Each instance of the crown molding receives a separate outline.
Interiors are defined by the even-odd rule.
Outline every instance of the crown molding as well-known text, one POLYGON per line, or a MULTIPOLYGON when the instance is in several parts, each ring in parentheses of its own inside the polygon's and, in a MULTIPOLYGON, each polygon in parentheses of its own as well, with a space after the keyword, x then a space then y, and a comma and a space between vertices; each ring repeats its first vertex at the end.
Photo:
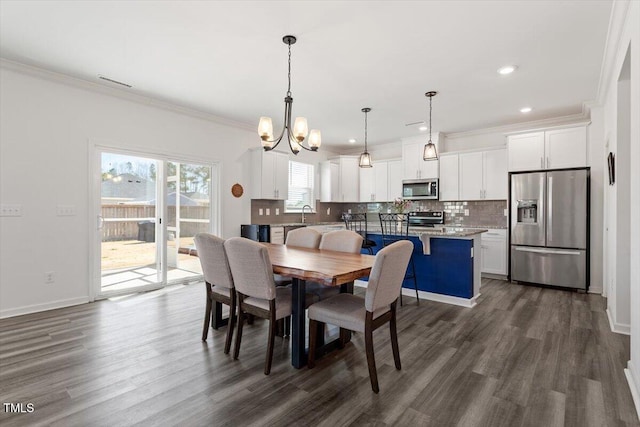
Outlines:
POLYGON ((609 85, 616 63, 616 58, 624 32, 628 22, 631 18, 628 12, 631 2, 628 0, 619 0, 613 2, 609 22, 608 30, 601 68, 597 94, 597 103, 603 106, 609 89, 609 85))
POLYGON ((249 124, 228 119, 191 108, 182 106, 147 96, 133 93, 126 89, 107 86, 79 78, 14 61, 3 58, 0 58, 0 68, 44 79, 55 82, 90 91, 111 96, 180 114, 244 130, 255 131, 256 127, 249 124))
POLYGON ((493 127, 461 132, 446 133, 445 136, 447 140, 483 135, 493 133, 499 133, 508 134, 550 128, 586 124, 590 123, 590 110, 595 104, 591 101, 582 103, 582 112, 577 114, 563 116, 526 122, 522 122, 513 124, 493 127))

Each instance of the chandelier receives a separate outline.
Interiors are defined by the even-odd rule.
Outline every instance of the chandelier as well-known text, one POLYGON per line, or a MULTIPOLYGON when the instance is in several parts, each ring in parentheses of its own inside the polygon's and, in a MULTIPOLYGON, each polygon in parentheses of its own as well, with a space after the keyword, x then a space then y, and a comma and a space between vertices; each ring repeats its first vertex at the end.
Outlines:
POLYGON ((367 115, 371 110, 371 108, 362 108, 361 111, 365 113, 365 148, 364 152, 360 155, 359 162, 359 168, 369 168, 373 167, 370 153, 368 153, 367 148, 367 115))
POLYGON ((426 93, 425 92, 425 96, 429 98, 429 139, 427 143, 424 148, 423 155, 423 160, 427 161, 430 160, 437 160, 438 158, 437 150, 435 145, 432 141, 431 135, 432 133, 432 125, 431 121, 432 109, 432 98, 438 93, 435 91, 430 91, 426 93))
POLYGON ((309 133, 306 117, 296 117, 293 128, 291 125, 291 114, 293 98, 291 96, 291 45, 296 43, 296 37, 291 35, 287 35, 283 37, 283 42, 288 45, 288 87, 285 99, 284 126, 278 137, 274 138, 273 133, 273 126, 271 117, 261 117, 259 122, 258 131, 262 141, 262 146, 265 151, 269 151, 277 147, 283 138, 286 132, 287 139, 292 152, 297 155, 301 148, 310 151, 317 151, 321 144, 321 131, 313 129, 309 133), (303 143, 308 134, 308 148, 303 143))

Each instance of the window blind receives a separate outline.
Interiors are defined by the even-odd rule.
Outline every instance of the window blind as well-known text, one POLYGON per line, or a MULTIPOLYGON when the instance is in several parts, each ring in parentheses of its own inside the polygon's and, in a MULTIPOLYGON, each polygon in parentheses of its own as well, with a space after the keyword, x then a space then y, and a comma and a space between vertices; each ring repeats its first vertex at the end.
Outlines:
POLYGON ((304 205, 308 205, 313 206, 314 190, 314 165, 293 161, 289 161, 288 199, 285 203, 285 211, 290 212, 301 211, 304 205))

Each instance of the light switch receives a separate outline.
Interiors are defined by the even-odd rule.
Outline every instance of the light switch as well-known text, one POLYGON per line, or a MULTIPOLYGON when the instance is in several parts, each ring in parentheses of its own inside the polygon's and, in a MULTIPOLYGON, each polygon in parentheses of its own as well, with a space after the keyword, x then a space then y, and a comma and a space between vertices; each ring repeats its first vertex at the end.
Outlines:
POLYGON ((266 208, 266 215, 269 216, 270 214, 270 209, 268 208, 266 208))
POLYGON ((264 212, 262 208, 259 208, 258 213, 259 216, 261 216, 265 213, 264 212))
POLYGON ((12 205, 4 204, 0 206, 0 216, 3 217, 18 217, 22 216, 22 206, 17 204, 12 205))
POLYGON ((279 208, 276 208, 275 210, 275 214, 276 216, 280 214, 280 212, 279 208))
POLYGON ((504 209, 503 213, 505 217, 508 216, 508 209, 504 209))
POLYGON ((331 213, 331 209, 332 208, 328 207, 326 212, 328 212, 325 214, 330 215, 331 213))

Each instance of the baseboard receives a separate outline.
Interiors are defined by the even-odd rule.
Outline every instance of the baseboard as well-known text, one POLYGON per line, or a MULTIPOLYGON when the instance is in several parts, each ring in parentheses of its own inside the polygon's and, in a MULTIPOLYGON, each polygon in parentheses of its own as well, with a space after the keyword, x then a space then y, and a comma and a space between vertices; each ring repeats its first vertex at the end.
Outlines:
POLYGON ((634 368, 631 361, 628 361, 628 367, 624 370, 635 406, 638 417, 640 418, 640 384, 638 381, 640 378, 634 376, 634 372, 638 372, 634 368))
POLYGON ((499 280, 507 281, 508 279, 506 275, 490 273, 483 273, 485 272, 481 273, 481 278, 483 278, 499 280))
POLYGON ((89 296, 84 296, 80 297, 54 301, 42 304, 38 304, 3 310, 0 310, 0 318, 6 318, 39 312, 72 306, 87 303, 89 302, 89 296))
MULTIPOLYGON (((476 299, 481 295, 479 294, 470 299, 462 298, 453 296, 445 295, 422 291, 418 290, 418 295, 420 299, 444 303, 469 308, 471 308, 477 305, 476 299)), ((409 297, 415 297, 415 289, 406 288, 402 288, 402 294, 409 297)), ((356 280, 353 285, 360 287, 367 287, 367 282, 356 280)))
POLYGON ((606 311, 610 326, 612 332, 626 335, 630 335, 630 325, 628 324, 622 324, 614 322, 612 315, 609 309, 607 307, 606 311))

